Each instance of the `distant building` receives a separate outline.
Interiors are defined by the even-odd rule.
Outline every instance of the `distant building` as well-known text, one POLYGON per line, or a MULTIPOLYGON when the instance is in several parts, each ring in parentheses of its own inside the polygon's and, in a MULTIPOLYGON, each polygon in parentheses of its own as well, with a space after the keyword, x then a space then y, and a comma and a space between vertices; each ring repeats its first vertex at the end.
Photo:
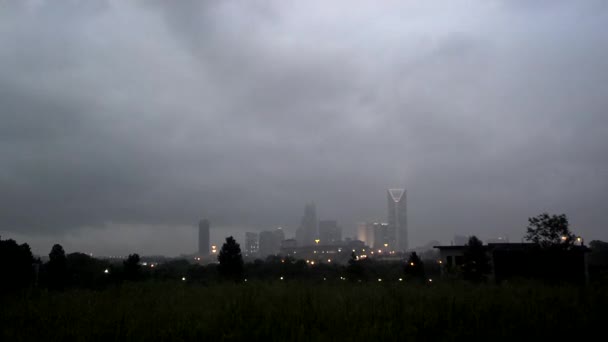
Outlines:
POLYGON ((375 222, 371 224, 371 226, 373 231, 374 239, 373 249, 380 249, 386 251, 391 251, 395 250, 396 242, 395 236, 391 226, 387 223, 381 223, 375 222))
MULTIPOLYGON (((490 243, 484 246, 491 265, 491 272, 489 276, 498 282, 514 278, 528 278, 553 281, 569 281, 582 283, 588 281, 588 266, 587 255, 591 249, 583 246, 574 246, 569 249, 542 249, 539 245, 531 243, 490 243)), ((459 270, 465 262, 464 256, 467 246, 463 245, 452 245, 450 246, 435 246, 439 251, 439 261, 442 275, 449 274, 459 270)))
POLYGON ((280 244, 284 239, 285 241, 285 235, 284 231, 282 227, 277 227, 273 232, 276 238, 279 242, 280 244))
POLYGON ((408 247, 407 210, 406 203, 406 191, 403 189, 387 189, 388 210, 389 240, 396 241, 396 246, 394 246, 395 250, 402 251, 406 251, 408 247))
POLYGON ((319 231, 319 240, 321 245, 334 245, 338 243, 342 240, 342 232, 340 227, 338 226, 337 221, 333 220, 321 220, 318 225, 319 231))
POLYGON ((287 240, 283 240, 281 244, 281 249, 293 249, 297 248, 297 240, 293 239, 285 239, 287 240))
POLYGON ((201 256, 207 256, 210 252, 209 248, 210 242, 210 222, 205 219, 199 222, 198 229, 199 227, 198 236, 198 254, 201 256))
POLYGON ((245 235, 245 242, 244 251, 245 256, 249 257, 253 257, 258 255, 259 249, 259 245, 258 234, 253 232, 246 232, 245 235))
POLYGON ((276 255, 280 252, 281 244, 284 239, 284 233, 281 227, 280 227, 275 230, 271 231, 264 231, 259 234, 259 256, 264 258, 270 255, 276 255))
POLYGON ((359 223, 357 226, 357 239, 364 242, 367 246, 374 246, 374 227, 372 223, 359 223))
POLYGON ((301 221, 300 227, 296 230, 296 240, 298 241, 298 245, 303 246, 308 246, 316 244, 314 240, 318 238, 318 233, 316 208, 313 202, 305 206, 305 211, 301 221))

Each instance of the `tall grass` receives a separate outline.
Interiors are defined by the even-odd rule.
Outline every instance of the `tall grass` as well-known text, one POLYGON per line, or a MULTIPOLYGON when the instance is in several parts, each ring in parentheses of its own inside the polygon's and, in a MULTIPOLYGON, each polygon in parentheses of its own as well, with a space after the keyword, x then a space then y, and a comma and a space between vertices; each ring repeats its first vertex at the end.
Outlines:
POLYGON ((460 340, 467 338, 494 340, 512 340, 519 337, 547 339, 555 337, 584 336, 602 329, 606 321, 607 292, 599 288, 566 286, 552 287, 534 284, 502 285, 435 284, 431 286, 400 283, 361 283, 336 282, 304 283, 279 281, 272 283, 217 284, 206 286, 174 282, 150 282, 129 284, 100 291, 72 290, 65 292, 33 292, 1 299, 0 324, 2 341, 109 341, 116 340, 149 341, 153 340, 246 341, 272 340, 277 341, 324 341, 347 340, 368 341, 405 340, 460 340))

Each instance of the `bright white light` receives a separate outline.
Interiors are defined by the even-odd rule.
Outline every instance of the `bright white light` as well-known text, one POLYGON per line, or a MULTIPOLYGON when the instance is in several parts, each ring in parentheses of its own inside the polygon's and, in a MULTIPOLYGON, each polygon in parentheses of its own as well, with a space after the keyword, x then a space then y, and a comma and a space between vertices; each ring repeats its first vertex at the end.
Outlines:
POLYGON ((379 277, 378 282, 381 282, 383 280, 380 278, 379 277))
POLYGON ((414 262, 411 262, 410 265, 413 266, 414 266, 414 262))
POLYGON ((108 268, 107 270, 106 268, 104 271, 105 274, 108 274, 109 272, 108 268))
POLYGON ((182 281, 186 281, 186 277, 182 277, 182 281))
POLYGON ((401 278, 398 279, 400 282, 404 280, 401 278))
POLYGON ((248 281, 246 277, 244 280, 246 283, 248 281))
POLYGON ((432 279, 428 279, 429 283, 430 282, 434 281, 432 279))
POLYGON ((331 263, 331 259, 328 259, 327 262, 330 263, 331 263))
POLYGON ((280 280, 284 280, 284 277, 282 276, 281 275, 280 280))

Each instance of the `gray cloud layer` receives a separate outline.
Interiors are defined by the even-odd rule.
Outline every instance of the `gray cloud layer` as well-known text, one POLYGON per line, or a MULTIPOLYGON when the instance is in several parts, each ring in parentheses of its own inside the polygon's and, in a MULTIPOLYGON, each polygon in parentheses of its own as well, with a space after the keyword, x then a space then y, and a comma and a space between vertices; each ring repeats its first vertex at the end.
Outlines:
MULTIPOLYGON (((606 238, 603 215, 608 209, 608 53, 608 7, 604 1, 518 1, 408 2, 340 1, 336 2, 238 1, 71 1, 0 1, 0 231, 29 236, 59 236, 97 227, 118 226, 110 233, 119 236, 125 225, 166 227, 166 231, 192 224, 200 217, 209 217, 221 232, 285 225, 293 232, 306 201, 315 200, 322 218, 338 218, 348 233, 355 222, 385 218, 385 187, 404 186, 409 190, 411 237, 416 245, 431 239, 448 240, 457 232, 488 237, 507 234, 516 240, 524 233, 526 218, 542 211, 567 212, 578 232, 590 238, 606 238)), ((152 242, 149 253, 160 250, 152 242)))

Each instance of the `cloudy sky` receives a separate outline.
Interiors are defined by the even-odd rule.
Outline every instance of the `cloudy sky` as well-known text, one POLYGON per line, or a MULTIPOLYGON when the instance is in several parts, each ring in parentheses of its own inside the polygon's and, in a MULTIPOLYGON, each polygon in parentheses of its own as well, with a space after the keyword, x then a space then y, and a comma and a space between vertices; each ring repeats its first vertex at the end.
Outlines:
POLYGON ((129 253, 178 255, 196 250, 194 225, 202 216, 211 219, 213 243, 231 234, 242 240, 244 230, 257 231, 281 225, 293 235, 308 200, 316 202, 320 219, 338 219, 347 237, 353 235, 356 222, 386 219, 386 187, 407 188, 411 246, 421 245, 432 239, 449 242, 455 234, 476 234, 484 239, 502 235, 519 242, 529 217, 544 212, 568 214, 574 231, 589 240, 608 238, 608 108, 608 1, 570 1, 479 0, 447 1, 202 1, 0 0, 0 236, 30 243, 36 253, 47 254, 54 242, 62 243, 68 252, 83 251, 109 255, 129 253))

